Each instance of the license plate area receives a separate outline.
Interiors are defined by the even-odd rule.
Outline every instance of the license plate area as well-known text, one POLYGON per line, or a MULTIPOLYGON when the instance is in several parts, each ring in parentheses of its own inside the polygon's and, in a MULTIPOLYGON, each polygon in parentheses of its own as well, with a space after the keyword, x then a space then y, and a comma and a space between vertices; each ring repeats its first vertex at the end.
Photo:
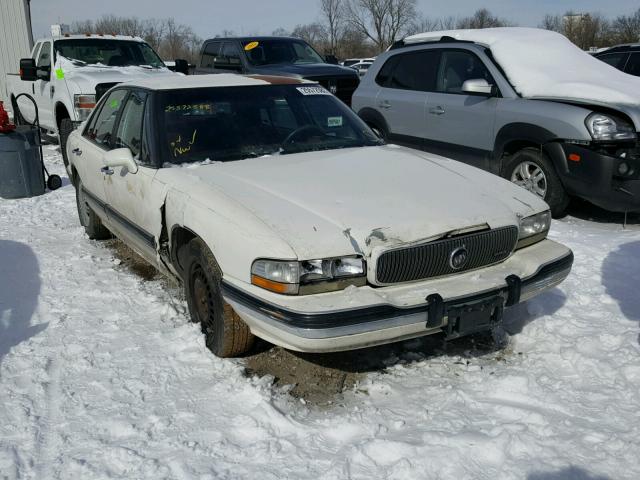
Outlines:
POLYGON ((504 298, 500 296, 459 305, 447 306, 445 315, 447 319, 447 323, 444 329, 448 339, 453 339, 474 333, 489 330, 499 324, 502 320, 504 308, 504 298))

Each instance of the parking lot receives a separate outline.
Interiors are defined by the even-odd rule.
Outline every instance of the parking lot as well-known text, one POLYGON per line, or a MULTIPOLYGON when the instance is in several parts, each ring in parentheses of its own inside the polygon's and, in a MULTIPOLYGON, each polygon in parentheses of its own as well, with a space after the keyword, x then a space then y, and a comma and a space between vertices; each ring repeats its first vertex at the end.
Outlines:
MULTIPOLYGON (((3 201, 0 207, 0 303, 11 307, 0 312, 0 472, 10 478, 343 478, 421 478, 634 479, 640 475, 637 458, 640 447, 640 295, 640 226, 635 216, 624 229, 621 216, 606 214, 584 205, 572 209, 567 217, 553 223, 550 236, 573 249, 576 261, 570 277, 557 288, 506 312, 504 331, 444 343, 435 337, 337 355, 297 355, 262 343, 247 358, 219 360, 206 347, 198 325, 191 324, 180 289, 143 267, 115 242, 89 241, 78 223, 73 188, 65 177, 63 189, 30 199, 3 201)), ((64 175, 58 147, 48 146, 44 154, 51 171, 64 175)))

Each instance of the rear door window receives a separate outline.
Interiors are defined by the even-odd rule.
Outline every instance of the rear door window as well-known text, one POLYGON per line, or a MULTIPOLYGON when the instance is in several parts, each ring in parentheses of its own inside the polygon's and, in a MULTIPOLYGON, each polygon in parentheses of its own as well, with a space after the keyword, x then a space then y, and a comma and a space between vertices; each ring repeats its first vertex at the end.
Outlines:
POLYGON ((220 52, 221 42, 210 42, 206 44, 203 52, 201 62, 201 66, 207 68, 214 68, 216 60, 220 52))
POLYGON ((476 55, 471 52, 462 50, 446 50, 442 52, 437 81, 437 91, 441 93, 456 94, 463 94, 462 87, 465 81, 475 79, 484 79, 490 84, 496 84, 485 65, 476 55))
POLYGON ((635 52, 631 54, 631 55, 626 65, 625 72, 632 75, 640 76, 640 52, 635 52))
POLYGON ((392 75, 389 86, 394 88, 428 92, 435 90, 436 77, 438 66, 439 51, 434 49, 429 49, 400 55, 400 57, 392 75))
POLYGON ((225 42, 222 47, 221 55, 216 62, 215 65, 216 68, 231 70, 240 70, 242 67, 242 63, 240 58, 240 54, 235 44, 230 42, 225 42))

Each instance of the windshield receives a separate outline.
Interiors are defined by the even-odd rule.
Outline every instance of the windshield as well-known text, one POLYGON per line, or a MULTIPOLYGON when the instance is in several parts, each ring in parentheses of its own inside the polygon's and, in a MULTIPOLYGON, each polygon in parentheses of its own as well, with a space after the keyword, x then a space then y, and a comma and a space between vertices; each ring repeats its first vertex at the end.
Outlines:
POLYGON ((242 46, 250 63, 255 66, 259 66, 273 64, 299 64, 326 63, 323 59, 311 46, 304 42, 299 40, 281 39, 267 40, 255 41, 247 40, 242 42, 242 46))
POLYGON ((59 40, 54 43, 56 53, 74 62, 77 66, 88 65, 95 65, 119 67, 124 66, 143 66, 162 69, 165 65, 152 48, 143 42, 109 39, 87 38, 85 39, 77 39, 59 40))
POLYGON ((266 156, 312 151, 376 145, 382 142, 349 108, 319 85, 297 84, 241 87, 226 87, 165 91, 159 93, 159 128, 163 162, 167 166, 207 161, 229 161, 266 156))

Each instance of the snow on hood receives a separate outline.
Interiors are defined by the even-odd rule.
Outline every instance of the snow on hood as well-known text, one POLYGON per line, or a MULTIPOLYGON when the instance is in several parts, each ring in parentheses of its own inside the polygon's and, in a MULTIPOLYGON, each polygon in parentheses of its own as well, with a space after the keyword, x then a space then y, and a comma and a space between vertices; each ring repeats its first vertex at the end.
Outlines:
POLYGON ((459 40, 473 41, 489 47, 495 59, 505 72, 508 79, 520 95, 529 98, 537 97, 638 105, 640 101, 640 78, 622 72, 581 50, 561 34, 547 30, 532 28, 506 27, 471 30, 454 30, 424 33, 411 36, 404 39, 407 44, 431 40, 437 40, 444 36, 449 36, 459 40))
POLYGON ((200 189, 194 188, 194 180, 210 186, 238 202, 259 218, 293 248, 299 258, 312 258, 357 252, 368 254, 375 248, 422 241, 459 229, 488 224, 492 228, 518 224, 518 214, 525 216, 548 209, 545 203, 525 190, 489 173, 445 158, 419 153, 389 144, 381 147, 369 147, 284 155, 229 162, 178 170, 191 178, 186 182, 192 195, 200 189))
POLYGON ((179 75, 166 68, 148 68, 137 66, 122 66, 118 67, 102 65, 90 65, 80 66, 76 65, 71 61, 63 57, 59 57, 55 67, 64 70, 65 80, 77 83, 82 91, 90 92, 94 90, 96 85, 100 83, 119 83, 153 76, 155 78, 162 76, 172 77, 179 75))

